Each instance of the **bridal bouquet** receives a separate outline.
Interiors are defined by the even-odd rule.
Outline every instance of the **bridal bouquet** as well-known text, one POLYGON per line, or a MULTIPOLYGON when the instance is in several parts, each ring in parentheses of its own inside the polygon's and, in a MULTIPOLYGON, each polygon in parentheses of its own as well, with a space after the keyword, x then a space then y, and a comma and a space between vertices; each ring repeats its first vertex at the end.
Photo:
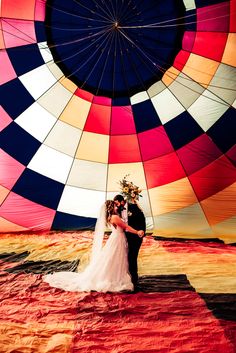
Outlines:
POLYGON ((141 193, 142 191, 139 187, 133 184, 133 182, 127 180, 127 177, 130 175, 125 175, 122 180, 119 181, 120 186, 121 190, 121 193, 126 200, 128 201, 135 200, 139 200, 139 197, 142 197, 141 193))

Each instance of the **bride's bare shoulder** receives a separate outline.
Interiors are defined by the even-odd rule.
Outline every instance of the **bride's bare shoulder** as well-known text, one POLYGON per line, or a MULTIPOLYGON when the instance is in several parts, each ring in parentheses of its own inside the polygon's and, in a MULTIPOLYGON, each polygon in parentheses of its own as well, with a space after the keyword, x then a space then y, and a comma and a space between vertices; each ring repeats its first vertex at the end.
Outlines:
POLYGON ((117 215, 113 215, 112 214, 111 219, 115 224, 117 220, 118 222, 120 219, 121 218, 117 215))

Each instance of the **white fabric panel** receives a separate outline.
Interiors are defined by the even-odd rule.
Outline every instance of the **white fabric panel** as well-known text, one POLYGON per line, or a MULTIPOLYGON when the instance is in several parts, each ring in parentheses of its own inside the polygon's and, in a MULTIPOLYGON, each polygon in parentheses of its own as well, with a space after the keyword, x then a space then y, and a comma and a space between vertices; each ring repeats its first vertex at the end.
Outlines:
POLYGON ((147 189, 146 181, 144 172, 143 163, 139 162, 135 163, 121 163, 109 164, 108 175, 107 190, 110 191, 114 191, 119 190, 119 181, 123 179, 125 175, 129 175, 128 180, 132 181, 133 183, 142 189, 147 189))
POLYGON ((48 68, 46 64, 36 68, 19 77, 20 80, 35 100, 39 98, 42 94, 55 84, 57 80, 56 79, 52 74, 48 68))
POLYGON ((162 235, 169 234, 173 234, 173 229, 175 229, 175 235, 180 237, 184 234, 211 234, 211 229, 208 223, 204 213, 199 203, 195 203, 195 204, 178 210, 174 212, 167 213, 154 217, 154 227, 158 234, 162 235))
POLYGON ((183 107, 170 91, 169 89, 166 89, 151 99, 155 109, 162 123, 164 124, 177 116, 181 113, 185 111, 184 107, 183 107))
POLYGON ((151 86, 150 87, 147 91, 147 92, 149 96, 149 97, 153 97, 160 93, 161 92, 166 89, 166 87, 163 83, 162 81, 159 81, 157 82, 151 86))
POLYGON ((39 45, 38 46, 43 59, 45 63, 50 62, 48 61, 53 61, 53 57, 50 51, 50 50, 47 45, 47 42, 41 42, 37 44, 39 45))
POLYGON ((142 102, 149 99, 149 97, 146 91, 142 91, 144 92, 140 92, 131 97, 130 100, 132 105, 142 102))
POLYGON ((236 89, 235 91, 236 83, 236 68, 228 65, 222 64, 220 64, 213 78, 208 87, 208 90, 215 94, 219 97, 221 98, 229 104, 232 104, 236 98, 236 89))
POLYGON ((95 190, 104 191, 106 190, 107 178, 107 164, 93 162, 75 159, 68 180, 67 184, 74 186, 95 190))
POLYGON ((33 136, 41 142, 43 142, 43 141, 55 123, 56 123, 57 119, 46 110, 42 107, 36 102, 33 104, 18 117, 15 120, 16 123, 33 136))
POLYGON ((71 156, 74 157, 77 148, 79 143, 82 132, 81 130, 74 127, 59 120, 57 122, 47 137, 44 143, 46 145, 71 156))
POLYGON ((62 183, 65 183, 73 161, 73 158, 64 154, 42 144, 41 146, 32 159, 27 167, 54 180, 58 181, 62 183))
POLYGON ((90 190, 86 189, 82 189, 75 187, 66 185, 63 192, 58 208, 58 211, 65 212, 70 214, 88 217, 93 217, 97 218, 99 215, 100 209, 105 201, 105 192, 90 190))
POLYGON ((39 104, 52 113, 54 116, 59 117, 61 113, 64 109, 66 105, 67 105, 73 94, 65 88, 59 83, 57 83, 48 91, 38 100, 39 104))
POLYGON ((228 108, 228 105, 207 90, 203 91, 203 95, 199 97, 195 103, 188 109, 188 111, 191 115, 202 128, 205 131, 207 131, 225 112, 228 108))
POLYGON ((202 93, 204 91, 204 87, 203 87, 193 80, 182 73, 169 85, 169 87, 168 88, 187 110, 197 99, 202 93))
POLYGON ((56 79, 57 80, 58 80, 64 76, 63 72, 60 69, 54 62, 49 62, 47 65, 48 68, 52 74, 56 79))
POLYGON ((183 0, 184 4, 186 8, 186 11, 188 11, 196 8, 195 0, 183 0))

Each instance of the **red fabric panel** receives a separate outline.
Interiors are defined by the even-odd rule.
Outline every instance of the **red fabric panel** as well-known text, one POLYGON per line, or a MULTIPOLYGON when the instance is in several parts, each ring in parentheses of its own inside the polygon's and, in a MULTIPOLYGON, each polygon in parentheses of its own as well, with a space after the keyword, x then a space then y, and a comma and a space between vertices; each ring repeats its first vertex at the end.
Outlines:
POLYGON ((229 2, 224 2, 216 4, 200 8, 197 9, 197 31, 209 31, 224 32, 228 33, 229 31, 229 13, 230 9, 229 6, 229 2))
POLYGON ((20 0, 22 1, 16 0, 2 0, 1 9, 2 7, 2 17, 20 19, 30 20, 34 20, 35 0, 20 0))
POLYGON ((204 167, 218 158, 222 155, 222 153, 210 138, 205 134, 204 134, 189 143, 178 150, 177 149, 177 153, 185 170, 188 175, 191 174, 204 167))
POLYGON ((84 129, 84 131, 92 132, 102 134, 109 134, 110 132, 110 125, 111 111, 111 107, 107 106, 104 106, 96 104, 92 104, 91 108, 90 109, 84 129))
POLYGON ((212 195, 222 190, 236 181, 236 169, 229 160, 225 156, 221 156, 220 158, 212 163, 206 167, 189 176, 189 179, 197 196, 199 200, 203 200, 212 195))
POLYGON ((0 131, 1 131, 12 122, 12 119, 10 117, 2 107, 1 105, 0 107, 0 131))
POLYGON ((109 163, 125 163, 140 162, 141 160, 140 152, 139 147, 137 135, 124 135, 122 136, 111 136, 110 139, 109 159, 109 163))
POLYGON ((183 50, 190 51, 191 53, 192 49, 194 42, 196 33, 194 32, 186 31, 184 34, 183 38, 182 45, 183 50))
POLYGON ((174 151, 168 136, 167 135, 163 126, 161 126, 138 134, 142 158, 144 161, 167 154, 174 151))
POLYGON ((116 106, 112 107, 111 128, 111 135, 118 135, 135 134, 136 130, 132 111, 131 106, 125 106, 117 107, 119 106, 116 106))
POLYGON ((56 211, 40 205, 36 203, 26 199, 12 192, 11 192, 0 208, 0 216, 14 223, 35 231, 46 230, 50 230, 56 211), (14 212, 11 211, 14 210, 14 212))
POLYGON ((93 97, 95 97, 90 93, 78 88, 75 92, 74 94, 83 99, 87 101, 91 102, 93 101, 93 97))
POLYGON ((99 96, 94 96, 93 99, 93 103, 107 106, 111 106, 111 98, 99 96))
POLYGON ((7 153, 0 149, 0 184, 6 188, 11 190, 15 183, 18 179, 26 167, 9 155, 7 153))
POLYGON ((167 184, 185 177, 186 175, 180 162, 175 152, 144 162, 144 168, 146 176, 147 184, 148 188, 151 188, 167 184))
POLYGON ((197 54, 217 61, 221 61, 227 39, 227 35, 226 33, 204 32, 197 32, 192 52, 197 54))
POLYGON ((230 25, 229 32, 236 32, 236 0, 231 0, 230 3, 230 25))
POLYGON ((177 55, 174 62, 173 66, 177 69, 181 71, 185 65, 189 57, 190 53, 186 51, 182 50, 177 54, 177 55))

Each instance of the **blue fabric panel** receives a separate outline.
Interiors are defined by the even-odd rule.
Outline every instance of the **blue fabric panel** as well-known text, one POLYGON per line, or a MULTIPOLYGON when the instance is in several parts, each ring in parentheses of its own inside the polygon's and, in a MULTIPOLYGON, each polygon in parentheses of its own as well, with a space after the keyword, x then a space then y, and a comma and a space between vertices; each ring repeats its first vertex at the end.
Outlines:
POLYGON ((26 166, 30 161, 38 149, 42 144, 13 121, 1 132, 0 137, 0 148, 1 148, 14 158, 21 163, 26 166))
POLYGON ((233 108, 229 108, 219 120, 207 131, 207 135, 211 137, 211 138, 224 154, 226 152, 235 144, 236 144, 236 110, 233 108))
POLYGON ((152 129, 161 125, 163 125, 162 124, 155 110, 151 101, 150 100, 146 100, 146 101, 133 105, 132 106, 135 124, 137 133, 152 129))
POLYGON ((182 147, 201 135, 205 133, 204 132, 203 130, 192 117, 189 113, 185 111, 175 118, 168 122, 164 125, 165 130, 172 144, 175 149, 176 150, 182 147))
POLYGON ((25 170, 20 177, 14 186, 12 190, 16 193, 30 200, 39 204, 56 210, 58 206, 62 193, 64 189, 64 184, 58 182, 29 169, 25 169, 25 170))
POLYGON ((37 44, 31 44, 33 45, 22 46, 14 48, 11 48, 7 49, 8 54, 14 68, 14 69, 18 76, 20 76, 44 64, 45 64, 40 52, 37 44))
POLYGON ((12 119, 15 119, 31 105, 36 101, 33 98, 26 89, 19 79, 14 79, 3 85, 1 86, 0 84, 0 103, 12 119))
POLYGON ((94 218, 84 217, 72 215, 57 211, 52 225, 52 230, 75 230, 94 229, 96 223, 96 219, 94 218))
POLYGON ((35 21, 34 26, 35 24, 35 30, 37 41, 37 42, 41 43, 39 42, 45 42, 47 41, 45 27, 45 23, 40 21, 35 21))

